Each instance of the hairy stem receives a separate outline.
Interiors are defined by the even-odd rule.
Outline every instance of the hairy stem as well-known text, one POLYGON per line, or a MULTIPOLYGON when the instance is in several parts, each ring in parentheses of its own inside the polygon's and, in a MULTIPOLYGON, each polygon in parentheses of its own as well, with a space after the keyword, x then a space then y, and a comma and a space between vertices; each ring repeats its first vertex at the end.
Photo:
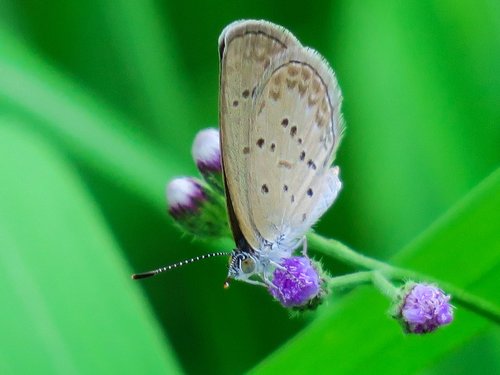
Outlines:
POLYGON ((398 295, 398 288, 387 279, 382 273, 378 271, 374 271, 372 274, 372 281, 374 286, 378 289, 391 300, 395 301, 398 295))
POLYGON ((329 280, 328 283, 329 288, 334 289, 347 289, 355 287, 362 284, 368 284, 372 282, 372 271, 360 271, 362 272, 357 272, 350 274, 334 277, 329 280))
POLYGON ((357 269, 372 271, 376 271, 376 273, 370 272, 360 272, 333 278, 331 282, 332 288, 345 282, 345 286, 353 286, 358 284, 372 282, 377 286, 382 285, 377 283, 382 282, 382 278, 397 281, 404 282, 410 279, 417 282, 428 282, 436 284, 448 293, 452 295, 453 301, 459 304, 473 312, 486 318, 500 325, 500 308, 488 301, 474 295, 454 285, 424 274, 402 268, 392 266, 383 262, 358 253, 340 242, 332 239, 325 238, 315 233, 309 233, 307 237, 309 246, 319 252, 337 259, 342 262, 352 266, 357 269), (368 274, 370 278, 365 282, 360 282, 364 277, 368 278, 368 274), (362 276, 354 276, 360 274, 362 276))

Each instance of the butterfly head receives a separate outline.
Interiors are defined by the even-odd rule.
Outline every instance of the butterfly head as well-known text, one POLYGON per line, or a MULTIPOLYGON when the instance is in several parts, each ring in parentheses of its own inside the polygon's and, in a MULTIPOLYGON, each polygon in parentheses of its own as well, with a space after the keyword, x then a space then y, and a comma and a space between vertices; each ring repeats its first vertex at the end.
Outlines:
POLYGON ((225 289, 229 287, 231 279, 242 280, 248 280, 250 277, 258 272, 257 267, 258 261, 256 257, 249 252, 240 250, 241 249, 235 249, 231 254, 229 261, 229 267, 228 276, 224 284, 225 289))

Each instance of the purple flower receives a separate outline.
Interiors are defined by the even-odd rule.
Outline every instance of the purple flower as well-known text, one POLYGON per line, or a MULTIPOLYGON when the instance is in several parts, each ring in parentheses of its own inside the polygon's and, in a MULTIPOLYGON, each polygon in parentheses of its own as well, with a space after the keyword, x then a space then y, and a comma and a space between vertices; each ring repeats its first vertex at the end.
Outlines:
POLYGON ((453 306, 449 303, 450 297, 437 287, 429 284, 419 284, 411 283, 404 287, 406 291, 399 309, 398 317, 404 325, 408 333, 422 334, 431 332, 443 325, 449 324, 453 319, 453 306))
POLYGON ((214 173, 221 173, 222 169, 220 145, 219 140, 219 132, 217 129, 210 128, 198 131, 192 146, 192 154, 198 168, 203 175, 214 173))
POLYGON ((167 187, 167 198, 169 213, 176 219, 177 219, 185 215, 189 215, 197 213, 202 204, 206 199, 206 194, 200 183, 196 179, 188 177, 181 177, 171 180, 167 187))
POLYGON ((270 293, 284 306, 290 308, 314 308, 321 302, 322 288, 322 281, 317 270, 308 257, 291 257, 283 259, 279 267, 274 271, 272 284, 269 288, 270 293))

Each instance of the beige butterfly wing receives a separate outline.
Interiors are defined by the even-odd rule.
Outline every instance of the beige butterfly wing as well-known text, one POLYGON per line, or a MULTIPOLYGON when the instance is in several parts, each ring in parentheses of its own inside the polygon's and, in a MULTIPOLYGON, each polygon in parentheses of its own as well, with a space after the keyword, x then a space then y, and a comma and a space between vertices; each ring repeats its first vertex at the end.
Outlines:
POLYGON ((300 45, 294 36, 283 28, 265 21, 249 21, 236 21, 224 29, 219 39, 220 65, 220 87, 219 120, 221 132, 221 146, 228 207, 233 234, 238 245, 243 237, 253 249, 258 248, 260 241, 258 231, 250 217, 250 163, 250 135, 252 131, 252 117, 257 87, 265 72, 275 60, 289 48, 300 45))
POLYGON ((342 99, 341 92, 334 74, 328 65, 318 53, 308 48, 297 46, 289 48, 275 60, 266 71, 256 91, 249 142, 250 143, 248 189, 251 204, 249 208, 252 223, 262 238, 268 241, 281 243, 282 247, 292 250, 299 240, 333 203, 341 187, 337 167, 331 167, 343 133, 343 122, 340 110, 342 99))

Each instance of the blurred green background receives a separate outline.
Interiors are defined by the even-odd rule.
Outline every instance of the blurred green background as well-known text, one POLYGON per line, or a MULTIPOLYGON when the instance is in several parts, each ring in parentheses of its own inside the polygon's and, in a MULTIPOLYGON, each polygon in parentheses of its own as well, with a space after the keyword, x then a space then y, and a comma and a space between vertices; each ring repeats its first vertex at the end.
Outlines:
MULTIPOLYGON (((388 302, 366 287, 341 298, 336 296, 316 313, 293 319, 260 288, 237 283, 227 292, 221 286, 227 271, 225 259, 214 259, 140 283, 130 281, 130 274, 210 251, 231 249, 232 241, 200 242, 179 234, 167 215, 164 199, 165 184, 172 176, 197 174, 189 151, 196 131, 217 124, 218 80, 217 38, 225 25, 240 18, 266 19, 289 28, 304 44, 320 51, 336 71, 343 93, 347 131, 338 155, 344 187, 335 205, 317 226, 317 231, 382 260, 396 255, 401 262, 461 286, 499 305, 499 173, 491 177, 418 242, 411 242, 500 166, 500 3, 492 1, 290 1, 204 2, 174 1, 28 1, 0 0, 0 314, 0 373, 150 373, 239 374, 257 366, 254 373, 296 373, 313 367, 317 373, 356 374, 379 370, 387 373, 450 374, 500 373, 500 333, 498 327, 459 307, 454 325, 428 337, 405 337, 386 315, 388 302)), ((349 271, 345 266, 323 259, 335 275, 349 271)))

